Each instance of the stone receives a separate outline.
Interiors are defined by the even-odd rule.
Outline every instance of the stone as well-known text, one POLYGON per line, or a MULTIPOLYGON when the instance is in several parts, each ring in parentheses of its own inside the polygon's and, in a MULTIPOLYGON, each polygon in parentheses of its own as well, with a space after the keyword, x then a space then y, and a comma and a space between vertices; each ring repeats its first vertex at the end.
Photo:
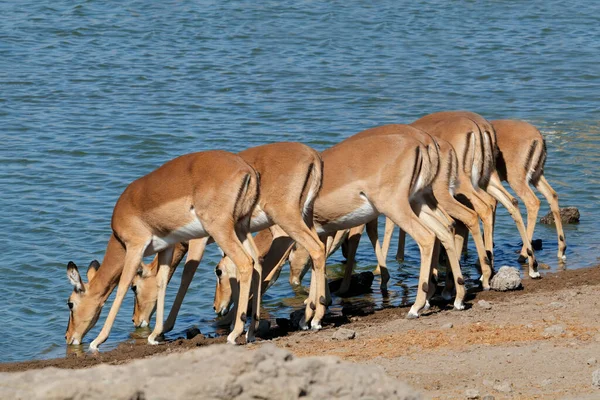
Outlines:
POLYGON ((333 334, 332 339, 337 340, 350 340, 355 338, 356 334, 357 333, 353 330, 345 328, 340 328, 333 334))
POLYGON ((596 365, 597 363, 597 359, 593 357, 587 360, 587 364, 590 365, 596 365))
POLYGON ((559 324, 555 325, 553 325, 548 327, 544 329, 543 336, 546 337, 556 337, 561 335, 565 333, 566 331, 564 326, 559 324))
POLYGON ((495 400, 495 397, 492 395, 487 395, 483 397, 482 400, 495 400))
POLYGON ((271 324, 269 320, 260 320, 256 331, 256 335, 260 337, 265 337, 269 334, 270 330, 271 324))
MULTIPOLYGON (((349 297, 356 296, 367 293, 371 293, 372 289, 371 289, 374 278, 374 274, 370 271, 365 271, 351 276, 350 286, 347 292, 343 293, 343 297, 349 297)), ((337 292, 340 288, 342 282, 342 278, 333 280, 328 283, 330 292, 333 293, 337 292)))
POLYGON ((554 308, 556 309, 565 307, 564 303, 555 301, 556 302, 552 302, 548 305, 552 308, 554 308))
POLYGON ((502 393, 509 393, 513 391, 511 382, 505 381, 497 384, 493 386, 494 390, 495 390, 502 393))
POLYGON ((545 379, 541 382, 541 386, 545 386, 544 387, 548 386, 552 384, 552 379, 548 378, 549 379, 545 379))
POLYGON ((120 365, 110 365, 104 364, 89 368, 74 370, 51 368, 13 373, 0 373, 0 399, 10 398, 97 399, 186 399, 245 399, 258 398, 266 400, 305 398, 309 399, 352 398, 417 400, 423 397, 400 381, 387 375, 381 367, 345 362, 335 357, 295 357, 290 352, 266 343, 254 350, 223 344, 207 346, 200 349, 147 358, 120 365))
POLYGON ((493 277, 490 282, 491 289, 499 291, 504 291, 515 290, 521 288, 521 279, 520 272, 517 268, 506 266, 502 266, 493 277))
POLYGON ((592 385, 595 387, 600 388, 600 369, 596 370, 592 373, 592 385))
POLYGON ((465 395, 467 399, 479 399, 480 397, 479 391, 476 389, 468 389, 465 391, 465 395))
POLYGON ((543 243, 542 239, 536 239, 532 240, 532 247, 534 251, 539 251, 543 249, 543 243))
POLYGON ((201 332, 197 326, 193 326, 185 331, 186 335, 186 337, 188 340, 193 338, 198 335, 202 333, 201 332))
POLYGON ((485 300, 479 300, 477 303, 477 305, 481 308, 486 310, 490 310, 492 307, 491 303, 485 300))
MULTIPOLYGON (((562 223, 565 224, 579 223, 580 219, 580 213, 577 207, 565 207, 559 209, 562 223)), ((551 211, 549 213, 540 219, 540 223, 545 224, 554 224, 554 217, 551 211)))
POLYGON ((447 323, 441 326, 442 329, 449 329, 453 328, 453 324, 450 322, 448 323, 447 323))

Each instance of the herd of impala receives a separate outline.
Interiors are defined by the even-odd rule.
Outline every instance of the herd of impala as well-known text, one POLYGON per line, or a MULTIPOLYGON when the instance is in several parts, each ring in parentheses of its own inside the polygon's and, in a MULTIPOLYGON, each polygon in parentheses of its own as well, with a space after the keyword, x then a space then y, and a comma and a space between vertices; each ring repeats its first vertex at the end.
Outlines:
POLYGON ((449 299, 454 293, 454 308, 464 310, 465 284, 460 267, 460 253, 469 232, 477 249, 483 290, 489 289, 493 270, 493 229, 497 201, 507 208, 515 222, 524 244, 518 260, 528 263, 530 278, 540 277, 531 244, 540 203, 530 186, 536 187, 548 200, 556 222, 559 259, 565 259, 566 243, 560 220, 557 195, 545 178, 546 144, 540 132, 527 122, 510 120, 488 121, 478 114, 465 111, 446 111, 427 115, 408 125, 396 124, 367 129, 320 153, 305 145, 289 142, 266 144, 236 154, 223 151, 207 151, 180 156, 130 184, 118 199, 112 215, 111 233, 102 264, 91 262, 85 283, 73 261, 67 265, 67 275, 74 289, 68 301, 70 316, 65 338, 68 344, 79 344, 99 318, 102 307, 117 285, 117 293, 102 330, 89 346, 94 350, 107 339, 128 287, 135 293, 134 325, 145 327, 156 309, 156 322, 147 342, 157 344, 162 334, 172 329, 181 304, 207 245, 215 241, 225 255, 215 269, 217 280, 214 308, 218 314, 233 317, 228 342, 233 344, 244 331, 248 312, 252 312, 245 340, 253 342, 258 324, 261 296, 276 279, 286 259, 291 265, 290 283, 298 284, 308 265, 312 270, 302 327, 320 329, 330 298, 325 271, 326 258, 340 245, 345 245, 348 261, 340 293, 348 290, 358 241, 365 227, 379 262, 375 273, 381 273, 381 289, 385 292, 389 278, 386 261, 394 224, 401 228, 398 257, 403 257, 405 232, 418 243, 421 259, 417 297, 406 318, 417 318, 436 290, 434 278, 441 244, 445 250, 451 272, 443 295, 449 299), (187 254, 181 285, 166 323, 164 315, 166 285, 185 254, 187 254), (527 208, 527 226, 522 219, 516 199, 503 188, 501 181, 506 180, 527 208), (378 240, 377 219, 381 213, 387 218, 383 243, 378 240), (157 255, 151 264, 143 264, 143 256, 157 255))

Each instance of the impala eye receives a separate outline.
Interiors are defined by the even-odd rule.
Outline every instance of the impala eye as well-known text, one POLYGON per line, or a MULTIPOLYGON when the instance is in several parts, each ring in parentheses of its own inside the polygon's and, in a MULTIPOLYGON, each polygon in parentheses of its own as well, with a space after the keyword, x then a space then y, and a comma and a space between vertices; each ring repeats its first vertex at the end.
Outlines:
POLYGON ((69 301, 68 303, 67 301, 67 304, 70 310, 74 309, 73 308, 73 303, 69 301))

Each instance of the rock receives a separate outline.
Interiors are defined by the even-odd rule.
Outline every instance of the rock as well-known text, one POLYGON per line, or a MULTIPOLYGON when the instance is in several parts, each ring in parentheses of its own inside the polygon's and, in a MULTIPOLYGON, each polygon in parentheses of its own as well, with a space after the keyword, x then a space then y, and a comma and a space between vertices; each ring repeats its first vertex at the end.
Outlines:
MULTIPOLYGON (((356 274, 353 274, 351 278, 350 286, 347 292, 343 293, 343 297, 350 297, 372 292, 371 287, 374 279, 374 275, 371 271, 367 271, 356 274)), ((328 283, 330 292, 334 293, 339 290, 342 282, 342 278, 333 280, 328 283)))
POLYGON ((479 391, 475 389, 468 389, 465 391, 465 395, 467 399, 479 399, 480 397, 479 391))
POLYGON ((592 385, 596 387, 600 388, 600 368, 592 373, 592 385))
MULTIPOLYGON (((577 207, 566 207, 564 208, 560 208, 560 214, 562 223, 565 224, 579 223, 580 217, 580 213, 577 207)), ((540 219, 540 223, 545 224, 554 224, 554 217, 551 211, 548 214, 540 219)))
POLYGON ((587 360, 587 364, 589 365, 593 365, 597 364, 597 359, 593 357, 587 360))
POLYGON ((350 340, 355 338, 356 334, 357 333, 353 330, 345 328, 340 328, 333 334, 332 339, 337 340, 350 340))
POLYGON ((198 335, 202 333, 201 332, 197 326, 193 326, 185 331, 186 335, 186 337, 188 340, 193 338, 198 335))
POLYGON ((545 379, 541 382, 541 386, 545 386, 544 387, 548 386, 552 384, 552 379, 548 378, 549 379, 545 379))
POLYGON ((256 335, 260 337, 264 337, 268 335, 270 331, 271 324, 269 320, 260 320, 256 331, 256 335))
POLYGON ((241 399, 259 398, 266 400, 306 398, 310 399, 351 398, 388 399, 421 399, 420 395, 404 384, 386 374, 381 367, 344 362, 335 357, 318 357, 296 358, 288 351, 267 344, 251 351, 246 348, 222 344, 204 347, 196 350, 152 357, 120 365, 99 365, 91 368, 72 370, 52 368, 14 373, 0 373, 0 398, 99 399, 197 399, 201 398, 222 399, 232 398, 241 399))
POLYGON ((484 379, 482 383, 483 383, 483 385, 488 387, 492 387, 496 382, 491 380, 485 379, 484 379))
POLYGON ((559 308, 563 308, 565 307, 564 303, 555 301, 556 302, 552 302, 548 305, 552 308, 559 309, 559 308))
POLYGON ((300 329, 300 323, 304 318, 305 314, 305 310, 301 309, 300 310, 296 310, 291 313, 289 318, 290 322, 290 326, 291 330, 296 330, 300 329))
POLYGON ((520 271, 513 267, 506 266, 502 266, 490 281, 490 285, 493 290, 502 291, 515 290, 521 288, 521 282, 520 271))
POLYGON ((496 391, 504 393, 508 393, 512 392, 512 385, 510 382, 506 381, 494 385, 493 389, 494 388, 496 391))
POLYGON ((553 325, 544 329, 543 336, 546 337, 554 337, 559 336, 565 333, 566 331, 564 326, 562 325, 556 324, 558 325, 553 325))
POLYGON ((453 328, 453 324, 451 323, 447 323, 443 325, 440 327, 443 329, 449 329, 453 328))
POLYGON ((536 239, 532 240, 532 247, 534 251, 539 251, 543 249, 543 243, 542 239, 536 239))
POLYGON ((479 300, 477 304, 480 308, 487 310, 490 310, 492 307, 491 303, 485 300, 479 300))
POLYGON ((487 395, 483 397, 482 400, 495 400, 495 397, 491 395, 487 395))

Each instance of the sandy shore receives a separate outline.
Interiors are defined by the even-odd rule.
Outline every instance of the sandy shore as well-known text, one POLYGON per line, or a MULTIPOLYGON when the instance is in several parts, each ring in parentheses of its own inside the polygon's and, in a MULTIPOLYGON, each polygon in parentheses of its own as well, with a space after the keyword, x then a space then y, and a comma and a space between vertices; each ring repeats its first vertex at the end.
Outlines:
MULTIPOLYGON (((600 312, 598 290, 600 283, 600 267, 547 274, 540 280, 524 279, 524 290, 504 293, 494 292, 470 293, 467 310, 460 312, 450 310, 449 306, 437 305, 417 320, 404 320, 408 308, 388 308, 368 315, 335 317, 319 332, 287 332, 273 328, 273 338, 242 347, 246 350, 255 350, 267 343, 271 343, 299 357, 333 355, 350 362, 380 366, 390 376, 406 382, 415 389, 432 398, 466 398, 467 393, 481 397, 490 395, 496 398, 600 398, 600 388, 592 387, 592 372, 600 368, 600 312), (341 327, 355 331, 356 337, 349 340, 335 340, 331 337, 341 327)), ((75 354, 59 359, 0 364, 0 372, 12 372, 49 367, 68 368, 86 368, 100 363, 123 364, 133 359, 149 357, 161 353, 178 353, 209 344, 224 342, 224 338, 208 339, 201 335, 189 340, 181 339, 159 346, 125 343, 114 350, 96 355, 75 354)))

